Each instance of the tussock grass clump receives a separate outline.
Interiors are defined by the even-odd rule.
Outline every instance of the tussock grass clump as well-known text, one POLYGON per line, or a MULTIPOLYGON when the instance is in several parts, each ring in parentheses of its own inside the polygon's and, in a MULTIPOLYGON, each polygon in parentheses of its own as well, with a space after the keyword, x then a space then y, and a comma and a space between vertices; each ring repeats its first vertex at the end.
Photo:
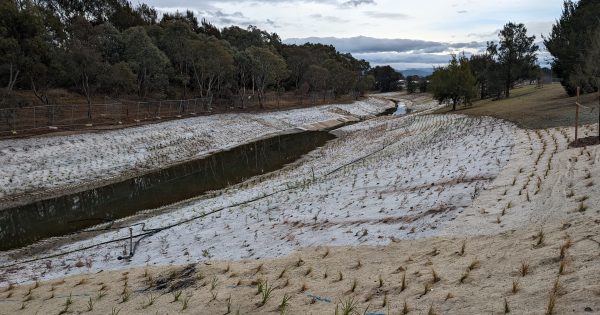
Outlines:
POLYGON ((358 280, 356 279, 354 279, 352 283, 351 287, 349 291, 350 292, 354 293, 356 289, 358 284, 358 280))
POLYGON ((261 301, 259 305, 262 306, 264 306, 268 301, 269 300, 274 289, 274 287, 268 285, 268 282, 269 281, 265 280, 263 287, 260 294, 261 294, 261 301))
POLYGON ((181 295, 183 291, 181 290, 177 290, 179 291, 175 291, 171 293, 173 297, 173 299, 172 303, 175 302, 179 301, 181 295))
POLYGON ((182 300, 182 306, 181 311, 183 311, 187 309, 189 304, 190 298, 191 300, 191 295, 186 295, 182 300))
POLYGON ((519 271, 522 277, 526 277, 529 272, 529 264, 527 262, 523 261, 521 264, 519 271))
POLYGON ((513 279, 512 284, 511 292, 514 294, 515 294, 519 291, 520 287, 520 283, 518 279, 513 279))
POLYGON ((289 305, 289 301, 291 298, 291 296, 286 293, 282 298, 282 300, 280 303, 278 307, 278 311, 279 311, 281 315, 285 314, 285 312, 287 308, 289 305))
POLYGON ((423 292, 421 293, 420 297, 425 296, 429 291, 430 293, 431 289, 432 284, 428 282, 424 284, 423 292))
POLYGON ((306 271, 304 275, 305 276, 309 276, 312 272, 313 271, 312 267, 309 267, 306 271))
POLYGON ((280 273, 277 279, 279 279, 283 278, 286 272, 287 272, 287 268, 284 268, 280 273))
POLYGON ((403 304, 402 310, 401 313, 402 315, 406 315, 410 312, 406 299, 403 304))
POLYGON ((476 259, 477 260, 474 260, 469 264, 468 269, 470 271, 474 270, 480 267, 480 261, 476 259))
POLYGON ((355 298, 351 297, 345 300, 340 300, 336 305, 335 314, 338 315, 351 315, 356 313, 357 312, 358 302, 355 298))
POLYGON ((537 235, 536 234, 535 239, 537 239, 535 246, 538 247, 543 246, 544 244, 545 236, 543 228, 541 228, 537 235))
POLYGON ((436 269, 431 268, 432 276, 432 282, 435 283, 439 282, 441 279, 435 270, 436 269))
POLYGON ((504 314, 507 314, 511 312, 510 309, 508 302, 508 301, 505 297, 504 302, 504 314))
POLYGON ((466 245, 466 240, 463 240, 459 253, 460 256, 464 256, 465 255, 466 245))
POLYGON ((407 287, 406 284, 406 273, 404 273, 402 277, 400 290, 401 292, 405 291, 407 287))
POLYGON ((434 304, 430 305, 430 307, 427 313, 427 315, 438 315, 438 313, 434 310, 433 305, 434 304))

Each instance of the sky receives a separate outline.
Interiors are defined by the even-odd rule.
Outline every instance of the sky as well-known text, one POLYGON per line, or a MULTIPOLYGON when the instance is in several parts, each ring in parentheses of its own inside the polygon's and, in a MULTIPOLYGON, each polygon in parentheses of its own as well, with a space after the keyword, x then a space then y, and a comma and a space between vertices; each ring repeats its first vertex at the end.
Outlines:
MULTIPOLYGON (((561 14, 563 0, 362 0, 167 0, 146 0, 145 2, 155 7, 161 12, 169 12, 191 10, 220 27, 235 25, 245 27, 252 25, 277 34, 287 43, 303 44, 308 41, 334 45, 339 51, 352 53, 355 57, 368 60, 373 65, 390 65, 399 70, 429 68, 447 63, 450 53, 475 53, 484 49, 486 41, 497 40, 497 32, 509 21, 524 23, 530 34, 536 36, 536 41, 542 42, 541 35, 549 33, 552 25, 561 14)), ((539 58, 541 64, 546 64, 549 55, 542 51, 539 58)))

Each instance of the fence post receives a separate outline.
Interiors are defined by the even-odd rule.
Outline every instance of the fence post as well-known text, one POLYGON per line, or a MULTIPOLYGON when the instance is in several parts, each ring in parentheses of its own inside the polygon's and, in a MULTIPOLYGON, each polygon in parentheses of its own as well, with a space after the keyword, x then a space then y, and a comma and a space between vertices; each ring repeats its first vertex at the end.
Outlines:
POLYGON ((74 123, 74 105, 71 105, 71 125, 75 124, 74 123))
POLYGON ((33 110, 33 115, 34 129, 36 129, 36 108, 34 105, 33 110))

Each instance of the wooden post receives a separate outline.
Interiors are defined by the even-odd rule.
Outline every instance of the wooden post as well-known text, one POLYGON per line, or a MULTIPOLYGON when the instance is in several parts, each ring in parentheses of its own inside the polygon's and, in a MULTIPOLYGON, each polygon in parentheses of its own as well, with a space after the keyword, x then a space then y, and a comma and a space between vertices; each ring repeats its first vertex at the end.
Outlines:
POLYGON ((579 144, 578 143, 578 136, 579 120, 579 116, 580 98, 580 87, 577 87, 577 94, 576 109, 575 128, 575 145, 579 144))

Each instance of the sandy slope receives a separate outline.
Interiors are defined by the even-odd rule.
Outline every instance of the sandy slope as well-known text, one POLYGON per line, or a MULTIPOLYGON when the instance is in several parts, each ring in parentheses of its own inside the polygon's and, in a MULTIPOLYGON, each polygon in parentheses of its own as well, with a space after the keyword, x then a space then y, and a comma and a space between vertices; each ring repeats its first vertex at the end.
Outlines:
MULTIPOLYGON (((85 312, 91 299, 92 313, 105 314, 120 310, 120 314, 173 314, 180 313, 203 314, 247 313, 260 314, 276 313, 284 295, 290 295, 288 314, 331 314, 345 302, 354 301, 361 313, 369 305, 373 314, 399 314, 406 303, 411 314, 426 314, 429 309, 444 314, 504 314, 507 307, 513 314, 546 314, 551 307, 554 314, 600 314, 600 197, 597 180, 600 175, 600 148, 566 149, 573 130, 567 128, 527 131, 494 119, 457 116, 415 116, 404 118, 379 118, 339 130, 340 138, 281 171, 227 190, 219 195, 178 204, 145 221, 150 227, 171 223, 232 204, 259 198, 254 202, 230 207, 215 214, 162 232, 145 240, 131 262, 116 262, 114 257, 122 251, 123 243, 42 262, 23 265, 2 274, 4 280, 20 281, 37 277, 55 279, 38 284, 29 283, 0 293, 0 313, 59 313, 68 304, 67 311, 85 312), (266 281, 273 289, 271 298, 261 307, 258 282, 266 281), (174 303, 171 291, 183 293, 174 303)), ((124 230, 104 234, 53 250, 63 250, 123 235, 124 230)), ((9 262, 17 253, 1 256, 3 263, 9 262)), ((598 126, 588 126, 586 132, 593 133, 598 126)))

